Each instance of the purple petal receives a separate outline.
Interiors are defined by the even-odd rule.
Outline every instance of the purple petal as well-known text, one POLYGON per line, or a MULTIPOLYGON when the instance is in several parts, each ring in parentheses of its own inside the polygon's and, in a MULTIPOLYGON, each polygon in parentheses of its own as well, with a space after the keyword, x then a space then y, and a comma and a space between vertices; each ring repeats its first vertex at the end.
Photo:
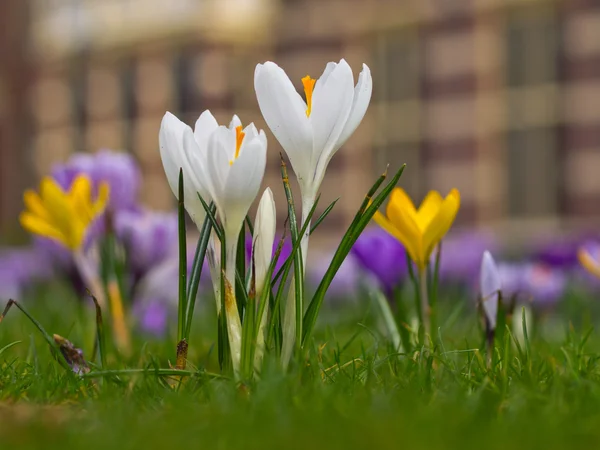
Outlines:
POLYGON ((389 295, 396 287, 400 285, 407 275, 407 266, 406 253, 404 247, 393 237, 379 227, 372 227, 363 231, 352 248, 351 253, 357 263, 364 271, 373 276, 380 285, 389 295))
POLYGON ((141 176, 139 168, 134 158, 129 154, 107 150, 102 150, 94 154, 80 153, 75 154, 64 164, 56 164, 51 172, 53 177, 62 188, 68 189, 76 176, 83 173, 90 176, 95 194, 101 182, 107 182, 110 187, 110 195, 109 208, 112 212, 137 208, 137 199, 141 176))

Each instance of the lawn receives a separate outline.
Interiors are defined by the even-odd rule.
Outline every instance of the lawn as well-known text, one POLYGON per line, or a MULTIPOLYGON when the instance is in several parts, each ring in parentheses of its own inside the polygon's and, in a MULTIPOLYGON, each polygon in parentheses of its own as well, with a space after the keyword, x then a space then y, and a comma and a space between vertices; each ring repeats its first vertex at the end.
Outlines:
MULTIPOLYGON (((168 368, 175 357, 175 334, 165 340, 135 335, 134 354, 125 359, 108 352, 108 369, 147 368, 147 372, 85 379, 64 370, 52 356, 42 336, 20 311, 12 309, 0 325, 0 435, 1 449, 208 448, 405 448, 409 449, 464 448, 592 448, 600 439, 600 398, 598 338, 592 330, 588 312, 592 299, 569 296, 560 309, 531 325, 527 338, 507 335, 497 346, 493 366, 488 369, 480 327, 471 304, 454 293, 455 298, 442 299, 440 328, 434 347, 422 345, 408 353, 394 351, 387 339, 378 308, 367 299, 346 307, 334 302, 323 311, 308 354, 296 357, 285 375, 271 356, 259 380, 241 384, 220 373, 214 349, 216 328, 210 302, 201 307, 195 321, 188 366, 195 374, 182 380, 157 376, 155 367, 168 368)), ((54 287, 31 293, 24 303, 48 331, 65 336, 89 355, 93 345, 94 311, 54 287)))

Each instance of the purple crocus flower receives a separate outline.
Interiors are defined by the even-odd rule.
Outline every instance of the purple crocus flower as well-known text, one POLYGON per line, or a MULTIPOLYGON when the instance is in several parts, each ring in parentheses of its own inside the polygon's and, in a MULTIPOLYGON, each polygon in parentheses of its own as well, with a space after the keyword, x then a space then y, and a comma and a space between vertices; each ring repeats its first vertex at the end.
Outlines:
POLYGON ((580 244, 579 239, 565 238, 560 238, 551 240, 539 246, 540 247, 534 254, 534 259, 543 264, 559 269, 569 270, 574 268, 578 265, 577 254, 577 250, 580 244))
POLYGON ((114 212, 124 210, 137 208, 137 198, 141 177, 139 168, 134 158, 128 154, 106 150, 102 150, 94 154, 88 153, 76 153, 64 164, 56 164, 52 171, 52 176, 62 188, 68 188, 77 175, 83 173, 89 176, 95 190, 101 181, 107 182, 110 187, 109 209, 114 212))
POLYGON ((114 221, 115 233, 118 239, 124 246, 129 259, 130 269, 134 275, 142 275, 171 256, 177 256, 178 246, 178 221, 176 213, 167 213, 144 210, 133 211, 125 210, 115 215, 114 221))
POLYGON ((471 231, 462 231, 451 234, 445 238, 442 244, 439 273, 440 279, 443 282, 468 286, 474 286, 478 281, 480 267, 483 253, 488 249, 491 253, 495 253, 497 249, 497 245, 496 241, 492 235, 488 233, 473 230, 471 231))
POLYGON ((480 286, 481 300, 486 319, 488 330, 495 330, 497 321, 498 303, 499 296, 502 289, 502 284, 499 271, 491 253, 486 250, 483 255, 481 264, 480 277, 480 286))
POLYGON ((546 307, 553 305, 564 295, 568 280, 564 272, 554 269, 548 265, 538 264, 527 264, 524 269, 523 274, 525 289, 531 296, 534 306, 546 307))
POLYGON ((555 304, 563 295, 565 291, 567 283, 567 278, 564 273, 547 265, 536 263, 523 263, 515 264, 505 263, 498 266, 499 271, 502 284, 502 290, 503 298, 507 299, 515 295, 522 301, 530 302, 535 306, 543 307, 555 304))
POLYGON ((378 227, 366 228, 358 238, 351 250, 351 254, 360 268, 365 272, 373 277, 378 285, 384 290, 386 294, 391 295, 394 289, 401 284, 406 277, 408 272, 407 266, 406 251, 401 243, 382 229, 378 227))
POLYGON ((502 296, 505 300, 519 294, 523 293, 525 284, 523 274, 523 268, 521 263, 516 263, 504 262, 497 265, 502 287, 502 296))
POLYGON ((3 300, 11 298, 18 299, 22 296, 23 290, 27 288, 31 283, 38 281, 47 280, 51 278, 54 272, 52 264, 48 254, 42 249, 35 247, 28 247, 26 248, 3 250, 0 254, 0 298, 3 300))

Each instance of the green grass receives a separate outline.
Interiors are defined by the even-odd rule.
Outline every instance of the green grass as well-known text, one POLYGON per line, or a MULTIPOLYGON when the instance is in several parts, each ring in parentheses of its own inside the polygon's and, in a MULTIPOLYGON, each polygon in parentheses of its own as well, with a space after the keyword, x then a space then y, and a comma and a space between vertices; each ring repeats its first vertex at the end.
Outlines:
MULTIPOLYGON (((151 372, 153 367, 167 368, 175 359, 175 335, 164 341, 135 336, 136 354, 127 362, 108 354, 108 366, 112 369, 148 367, 150 373, 101 379, 82 379, 67 373, 53 359, 41 335, 17 309, 11 311, 0 326, 0 348, 20 340, 0 354, 0 449, 65 449, 280 448, 469 449, 542 448, 546 449, 593 448, 600 439, 600 340, 590 329, 585 299, 578 298, 563 307, 559 314, 532 328, 529 347, 524 341, 520 350, 510 340, 497 347, 497 360, 492 370, 487 369, 477 322, 472 311, 464 305, 460 314, 452 314, 458 301, 442 300, 442 317, 455 317, 450 321, 441 320, 441 345, 403 355, 392 352, 381 330, 376 308, 365 302, 344 309, 324 309, 308 356, 292 365, 289 375, 280 373, 274 359, 270 359, 260 381, 240 386, 229 379, 201 375, 188 378, 178 390, 151 372)), ((36 301, 27 303, 32 313, 50 333, 62 334, 90 354, 94 335, 92 308, 81 307, 55 290, 35 292, 36 301)), ((216 331, 210 306, 201 309, 192 331, 190 363, 209 372, 219 372, 214 346, 216 331)))

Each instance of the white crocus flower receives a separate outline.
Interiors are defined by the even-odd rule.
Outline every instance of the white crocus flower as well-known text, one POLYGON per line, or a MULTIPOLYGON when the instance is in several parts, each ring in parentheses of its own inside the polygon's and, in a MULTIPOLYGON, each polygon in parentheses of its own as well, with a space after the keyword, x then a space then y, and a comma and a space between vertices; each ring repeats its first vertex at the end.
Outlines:
MULTIPOLYGON (((165 114, 161 123, 159 138, 160 154, 167 178, 168 183, 174 195, 178 198, 179 172, 182 168, 184 183, 184 200, 185 208, 200 231, 206 216, 206 213, 197 193, 209 204, 213 198, 200 182, 207 164, 208 144, 210 136, 219 128, 219 124, 209 110, 205 110, 196 120, 194 131, 170 112, 165 114)), ((220 246, 213 232, 207 251, 207 257, 215 296, 217 312, 219 315, 221 310, 220 281, 220 246)), ((233 128, 242 124, 235 114, 229 126, 233 128)))
POLYGON ((372 80, 369 68, 364 64, 355 87, 352 70, 343 58, 339 63, 329 62, 318 81, 307 76, 302 79, 306 102, 298 93, 283 69, 272 62, 257 65, 255 72, 255 88, 260 109, 267 124, 287 154, 298 179, 303 197, 314 198, 318 191, 328 164, 332 157, 353 133, 363 118, 371 98, 372 88, 372 80))
MULTIPOLYGON (((256 196, 263 178, 266 160, 266 137, 263 131, 258 132, 255 126, 251 124, 243 130, 239 118, 235 115, 228 127, 220 126, 209 111, 204 111, 197 121, 194 131, 170 113, 166 113, 161 124, 159 139, 161 157, 169 185, 176 197, 178 196, 179 172, 182 168, 184 183, 184 199, 185 207, 194 222, 200 229, 206 215, 198 194, 207 202, 214 202, 225 233, 227 248, 226 274, 229 286, 234 286, 235 276, 235 257, 237 238, 250 205, 256 196)), ((241 346, 241 325, 236 303, 229 298, 226 311, 229 337, 234 369, 238 371, 241 346)), ((217 310, 220 314, 220 268, 219 245, 213 236, 208 249, 211 274, 217 302, 217 310)))
MULTIPOLYGON (((253 123, 242 129, 241 125, 233 123, 230 127, 220 126, 209 137, 206 165, 200 173, 200 182, 216 206, 218 216, 224 231, 226 250, 225 273, 226 281, 225 312, 234 373, 239 373, 241 351, 242 327, 235 297, 235 265, 238 237, 249 208, 256 197, 263 179, 266 163, 267 140, 264 131, 258 131, 253 123)), ((187 154, 191 154, 187 147, 195 142, 189 139, 183 143, 187 154)))
MULTIPOLYGON (((269 289, 270 280, 267 279, 268 270, 272 260, 273 244, 275 238, 276 228, 276 207, 271 189, 267 187, 262 196, 258 208, 254 225, 254 235, 252 249, 252 258, 254 263, 256 299, 261 299, 265 288, 269 289)), ((257 338, 255 357, 255 367, 257 371, 260 370, 264 351, 264 332, 267 321, 267 311, 266 307, 261 318, 257 338)))
MULTIPOLYGON (((318 81, 308 76, 302 78, 306 102, 299 94, 282 68, 271 62, 257 65, 255 72, 255 88, 260 109, 267 124, 288 156, 299 183, 302 199, 302 225, 306 222, 307 216, 313 205, 323 179, 327 167, 332 157, 353 133, 363 118, 371 98, 372 88, 372 80, 369 68, 364 64, 355 87, 352 70, 343 58, 339 63, 329 62, 318 81)), ((284 340, 282 352, 282 360, 284 367, 288 364, 295 338, 295 295, 292 281, 286 304, 284 319, 284 340)), ((308 242, 310 225, 302 239, 300 248, 303 261, 307 259, 308 242)))
POLYGON ((484 312, 486 316, 486 323, 490 330, 495 330, 497 319, 498 306, 501 289, 501 280, 499 272, 495 262, 489 251, 485 251, 482 259, 480 275, 480 285, 482 304, 484 312))

